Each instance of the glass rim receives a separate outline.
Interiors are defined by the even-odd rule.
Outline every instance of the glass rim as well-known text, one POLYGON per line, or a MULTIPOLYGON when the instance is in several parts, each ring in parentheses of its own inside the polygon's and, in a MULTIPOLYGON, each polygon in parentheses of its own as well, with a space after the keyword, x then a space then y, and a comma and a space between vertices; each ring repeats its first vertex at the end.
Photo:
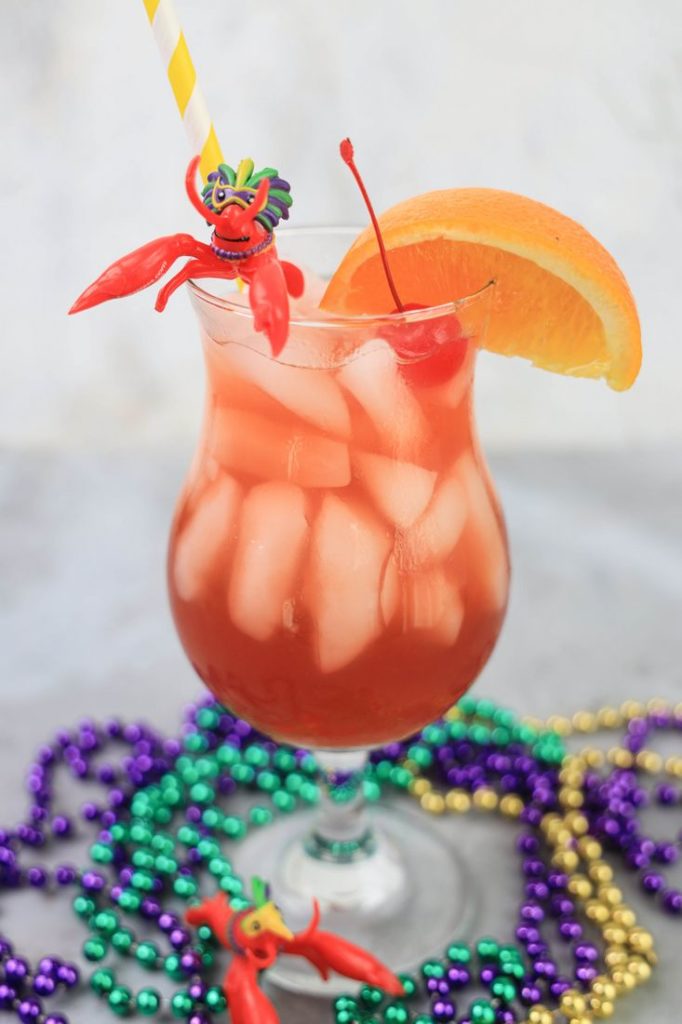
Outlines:
MULTIPOLYGON (((456 314, 459 309, 488 293, 495 286, 495 280, 491 279, 474 292, 435 306, 429 306, 422 309, 382 314, 343 315, 339 314, 319 315, 312 317, 292 316, 289 325, 298 328, 329 329, 370 328, 407 323, 421 322, 456 314)), ((253 314, 250 306, 216 294, 201 286, 195 279, 189 279, 187 285, 192 297, 199 302, 252 321, 253 314)), ((364 229, 360 226, 324 225, 306 225, 278 229, 278 237, 291 238, 327 234, 356 236, 364 229)))

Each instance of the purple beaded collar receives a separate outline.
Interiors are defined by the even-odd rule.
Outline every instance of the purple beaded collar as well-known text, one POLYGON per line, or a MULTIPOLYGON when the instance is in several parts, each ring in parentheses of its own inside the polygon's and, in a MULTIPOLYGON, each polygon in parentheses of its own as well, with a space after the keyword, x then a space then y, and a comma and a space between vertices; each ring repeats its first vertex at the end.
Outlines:
POLYGON ((273 243, 273 233, 269 233, 260 243, 245 250, 238 252, 225 250, 219 247, 212 242, 211 245, 211 250, 218 258, 229 261, 240 261, 257 254, 268 248, 273 243))

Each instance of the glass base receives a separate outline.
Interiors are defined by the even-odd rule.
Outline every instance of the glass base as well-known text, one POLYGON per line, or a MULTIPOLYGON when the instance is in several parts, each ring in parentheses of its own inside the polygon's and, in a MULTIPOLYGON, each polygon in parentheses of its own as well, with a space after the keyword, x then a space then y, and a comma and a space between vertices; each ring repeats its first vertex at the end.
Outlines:
MULTIPOLYGON (((290 928, 296 932, 304 929, 311 918, 313 897, 318 899, 322 916, 320 927, 338 934, 372 952, 396 973, 413 969, 430 956, 439 955, 452 940, 469 940, 478 905, 477 891, 472 874, 457 852, 423 816, 385 805, 371 808, 374 840, 372 851, 349 863, 336 864, 311 855, 304 847, 305 821, 300 815, 283 818, 268 828, 252 834, 238 849, 234 864, 243 875, 258 874, 271 882, 273 897, 290 928)), ((352 990, 358 983, 334 974, 326 983, 303 958, 283 956, 267 971, 268 981, 291 991, 331 996, 352 990)))

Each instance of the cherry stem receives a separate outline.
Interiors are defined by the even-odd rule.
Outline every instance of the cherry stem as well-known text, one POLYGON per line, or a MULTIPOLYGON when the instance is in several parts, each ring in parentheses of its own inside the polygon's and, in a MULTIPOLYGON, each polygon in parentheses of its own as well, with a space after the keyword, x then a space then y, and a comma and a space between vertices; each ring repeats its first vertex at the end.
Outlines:
POLYGON ((351 171, 356 181, 370 216, 375 233, 387 282, 394 301, 399 312, 404 312, 405 308, 398 294, 390 268, 383 239, 377 218, 363 181, 354 161, 354 150, 350 139, 346 138, 340 144, 340 155, 351 171))

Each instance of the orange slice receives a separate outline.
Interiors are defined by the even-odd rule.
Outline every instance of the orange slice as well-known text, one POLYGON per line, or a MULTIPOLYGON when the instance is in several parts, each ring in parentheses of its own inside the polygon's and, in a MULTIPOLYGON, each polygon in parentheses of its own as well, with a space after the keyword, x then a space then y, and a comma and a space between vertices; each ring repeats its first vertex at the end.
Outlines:
MULTIPOLYGON (((430 192, 396 205, 378 218, 399 294, 404 304, 439 305, 473 293, 494 279, 495 283, 489 323, 481 346, 498 354, 523 356, 539 367, 563 374, 604 379, 616 390, 626 390, 635 381, 641 362, 640 326, 634 300, 623 275, 613 258, 581 225, 548 206, 514 193, 489 189, 457 189, 430 192)), ((359 235, 333 276, 321 304, 323 309, 346 315, 385 313, 395 308, 382 267, 372 226, 359 235)))

